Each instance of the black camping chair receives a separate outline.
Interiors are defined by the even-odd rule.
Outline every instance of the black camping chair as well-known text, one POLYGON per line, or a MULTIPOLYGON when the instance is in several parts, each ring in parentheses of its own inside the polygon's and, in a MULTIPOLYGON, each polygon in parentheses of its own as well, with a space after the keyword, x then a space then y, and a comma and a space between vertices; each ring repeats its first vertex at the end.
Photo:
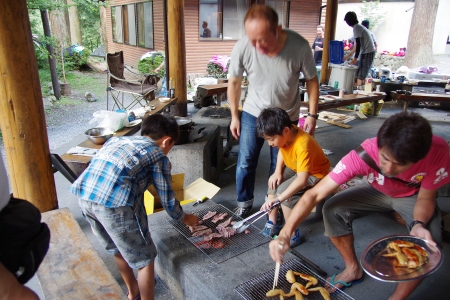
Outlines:
POLYGON ((135 73, 125 66, 124 62, 123 51, 112 53, 107 53, 106 58, 108 67, 107 74, 107 110, 109 110, 109 100, 111 95, 113 100, 112 111, 115 107, 126 110, 138 104, 144 107, 148 101, 155 99, 155 91, 157 88, 157 83, 159 79, 155 74, 146 75, 135 73), (124 76, 124 71, 125 69, 138 79, 132 80, 127 80, 124 76), (134 98, 129 104, 125 104, 124 99, 124 94, 129 94, 134 98))

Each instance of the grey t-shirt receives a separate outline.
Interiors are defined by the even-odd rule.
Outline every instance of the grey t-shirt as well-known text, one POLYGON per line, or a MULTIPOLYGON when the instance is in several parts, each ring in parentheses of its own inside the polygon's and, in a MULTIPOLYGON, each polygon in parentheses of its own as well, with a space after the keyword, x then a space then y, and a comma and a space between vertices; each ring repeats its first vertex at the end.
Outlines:
POLYGON ((354 38, 360 38, 361 45, 360 46, 360 54, 364 54, 374 52, 375 50, 374 41, 372 40, 371 33, 367 28, 366 28, 359 23, 354 25, 353 30, 354 38))
POLYGON ((4 208, 9 201, 10 197, 10 193, 8 176, 4 164, 3 159, 0 155, 0 211, 4 208))
POLYGON ((263 109, 271 107, 279 107, 287 111, 290 116, 291 120, 298 120, 300 108, 300 101, 299 84, 300 72, 303 72, 305 78, 308 80, 316 76, 316 67, 309 43, 301 36, 292 30, 282 29, 288 33, 284 47, 274 58, 260 53, 251 44, 246 35, 237 42, 231 54, 229 73, 231 77, 237 77, 242 76, 244 71, 246 71, 249 84, 247 96, 245 100, 243 110, 253 116, 257 117, 263 109))

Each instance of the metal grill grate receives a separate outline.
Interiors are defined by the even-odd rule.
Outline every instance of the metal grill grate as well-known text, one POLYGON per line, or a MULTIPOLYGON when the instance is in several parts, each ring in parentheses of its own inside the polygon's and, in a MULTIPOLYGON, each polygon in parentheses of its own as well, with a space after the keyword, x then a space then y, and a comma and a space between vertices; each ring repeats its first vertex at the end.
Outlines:
MULTIPOLYGON (((235 291, 246 300, 277 299, 276 297, 266 297, 265 294, 272 289, 275 269, 272 269, 246 282, 241 284, 235 288, 235 291)), ((324 287, 326 284, 326 280, 308 268, 297 259, 293 259, 281 264, 277 288, 282 290, 287 293, 290 291, 291 285, 287 280, 285 276, 288 270, 291 270, 314 276, 320 282, 315 286, 320 286, 324 287)), ((339 290, 331 295, 331 299, 354 299, 342 291, 339 290)), ((311 299, 324 300, 319 291, 315 292, 311 292, 303 299, 311 299)), ((301 279, 297 276, 297 281, 304 285, 306 281, 301 279)), ((293 297, 284 299, 295 299, 293 297)))
POLYGON ((231 113, 230 109, 226 107, 212 106, 213 107, 208 107, 204 113, 203 113, 202 117, 219 118, 231 118, 231 113))
MULTIPOLYGON (((187 226, 180 222, 176 222, 168 218, 168 220, 171 224, 198 249, 210 258, 216 263, 220 263, 247 251, 270 241, 270 239, 259 233, 260 229, 252 225, 248 228, 251 232, 248 234, 243 233, 234 235, 229 238, 223 238, 213 239, 223 242, 226 246, 223 248, 202 248, 195 244, 202 241, 204 237, 193 237, 192 234, 187 226)), ((240 221, 242 219, 220 204, 216 204, 218 205, 212 206, 193 213, 201 219, 209 211, 215 211, 218 213, 228 213, 229 216, 216 224, 212 222, 212 218, 203 222, 203 225, 213 229, 213 233, 215 227, 222 222, 231 217, 233 221, 240 221)))

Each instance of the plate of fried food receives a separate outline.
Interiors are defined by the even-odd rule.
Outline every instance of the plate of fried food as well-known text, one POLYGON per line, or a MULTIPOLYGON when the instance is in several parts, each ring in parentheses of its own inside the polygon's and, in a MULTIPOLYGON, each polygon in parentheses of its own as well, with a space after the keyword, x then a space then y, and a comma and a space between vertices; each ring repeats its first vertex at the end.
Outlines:
POLYGON ((407 235, 402 236, 396 235, 381 238, 368 246, 363 252, 361 256, 361 265, 365 272, 372 277, 378 280, 388 282, 396 282, 413 280, 422 278, 433 273, 441 266, 443 257, 440 249, 432 245, 424 239, 407 235))

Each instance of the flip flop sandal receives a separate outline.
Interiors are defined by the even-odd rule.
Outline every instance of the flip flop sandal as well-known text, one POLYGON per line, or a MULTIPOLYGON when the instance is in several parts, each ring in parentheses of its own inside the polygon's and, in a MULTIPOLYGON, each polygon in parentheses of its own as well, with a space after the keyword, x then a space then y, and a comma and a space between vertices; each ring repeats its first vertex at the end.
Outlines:
POLYGON ((363 276, 361 278, 349 282, 345 282, 341 280, 339 280, 335 281, 335 276, 336 278, 337 274, 334 274, 330 279, 329 284, 336 288, 336 291, 330 294, 336 293, 339 290, 343 291, 346 288, 359 283, 363 282, 364 278, 364 273, 363 276), (336 284, 341 284, 344 286, 340 288, 335 287, 336 284))

